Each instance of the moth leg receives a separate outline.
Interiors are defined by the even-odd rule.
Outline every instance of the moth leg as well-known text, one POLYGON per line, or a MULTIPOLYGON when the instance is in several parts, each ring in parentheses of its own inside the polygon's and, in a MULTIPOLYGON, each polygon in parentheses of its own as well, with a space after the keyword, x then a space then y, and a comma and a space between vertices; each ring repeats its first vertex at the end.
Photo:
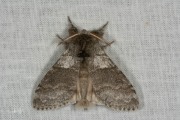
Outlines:
POLYGON ((108 20, 103 26, 96 30, 91 31, 90 34, 92 36, 96 38, 101 41, 102 41, 107 45, 102 46, 102 48, 106 48, 106 47, 111 45, 114 41, 109 42, 102 38, 102 37, 104 33, 104 31, 107 25, 108 25, 108 20))
POLYGON ((68 17, 68 22, 70 23, 71 27, 75 27, 72 22, 69 16, 68 17))
POLYGON ((114 43, 114 40, 108 43, 105 44, 107 45, 103 45, 102 48, 104 49, 109 46, 113 43, 114 43))
POLYGON ((56 36, 63 42, 64 42, 64 39, 62 38, 57 34, 56 36))
POLYGON ((59 43, 58 45, 65 43, 63 38, 61 38, 57 33, 56 36, 62 41, 60 42, 59 43))
POLYGON ((107 45, 102 46, 104 45, 100 46, 103 48, 111 45, 114 41, 109 42, 104 39, 100 37, 99 37, 93 33, 89 33, 90 35, 105 43, 107 45))
MULTIPOLYGON (((76 32, 75 35, 77 33, 79 32, 77 30, 77 32, 76 31, 77 29, 73 24, 69 16, 68 17, 68 21, 70 25, 69 32, 70 36, 73 35, 75 34, 73 34, 71 34, 71 32, 76 32)), ((57 34, 56 36, 63 42, 64 42, 64 39, 62 38, 57 34)))
MULTIPOLYGON (((71 41, 68 42, 68 40, 72 38, 71 36, 65 39, 61 38, 58 34, 56 35, 61 41, 61 43, 60 41, 58 45, 62 44, 66 44, 65 45, 71 41)), ((74 36, 77 34, 73 35, 74 36)))
POLYGON ((101 38, 102 38, 102 37, 104 33, 104 31, 107 25, 108 25, 108 21, 103 25, 99 28, 99 29, 91 31, 91 33, 101 38))
POLYGON ((58 34, 56 36, 62 41, 57 45, 63 44, 61 43, 66 43, 71 42, 69 40, 78 35, 78 30, 73 24, 69 16, 68 17, 68 21, 70 25, 70 27, 68 31, 69 31, 69 37, 68 37, 65 39, 61 38, 58 34))
POLYGON ((70 27, 68 31, 69 31, 69 36, 71 36, 78 33, 78 29, 74 26, 69 16, 68 17, 68 21, 70 25, 70 27))
POLYGON ((100 27, 97 31, 102 31, 103 33, 108 24, 108 20, 105 24, 100 27))

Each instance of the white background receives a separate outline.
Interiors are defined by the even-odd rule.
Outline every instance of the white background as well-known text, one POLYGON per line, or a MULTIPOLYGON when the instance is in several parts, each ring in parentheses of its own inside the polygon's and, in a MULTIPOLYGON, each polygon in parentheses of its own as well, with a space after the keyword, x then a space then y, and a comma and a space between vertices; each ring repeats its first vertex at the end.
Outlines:
POLYGON ((0 119, 3 120, 64 120, 148 120, 176 120, 180 119, 180 31, 180 0, 0 0, 0 119), (57 40, 55 35, 58 33, 63 37, 67 37, 67 28, 68 24, 67 19, 68 14, 74 23, 81 28, 89 29, 98 28, 107 21, 109 22, 104 38, 110 41, 115 39, 115 43, 105 50, 114 62, 124 73, 136 88, 140 101, 140 109, 132 112, 119 112, 113 111, 104 107, 96 107, 90 110, 86 111, 75 110, 73 106, 68 106, 60 109, 49 111, 38 111, 32 108, 32 93, 36 85, 64 51, 62 46, 57 47, 57 40))

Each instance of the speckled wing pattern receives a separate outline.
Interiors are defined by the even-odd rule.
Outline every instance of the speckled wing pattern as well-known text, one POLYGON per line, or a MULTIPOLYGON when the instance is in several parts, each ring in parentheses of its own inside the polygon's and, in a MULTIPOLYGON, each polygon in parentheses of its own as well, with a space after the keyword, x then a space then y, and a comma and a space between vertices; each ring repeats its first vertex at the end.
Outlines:
POLYGON ((96 104, 99 104, 104 105, 115 110, 134 110, 139 107, 137 106, 139 105, 138 98, 134 89, 132 85, 123 73, 117 67, 105 53, 104 50, 97 46, 94 51, 94 55, 93 60, 90 60, 89 65, 90 70, 89 71, 89 75, 93 82, 93 91, 96 97, 96 104), (98 99, 98 103, 97 101, 98 99))
POLYGON ((77 101, 75 100, 76 90, 76 85, 79 75, 78 77, 78 72, 79 66, 78 61, 75 60, 70 50, 67 50, 60 58, 55 64, 49 72, 48 70, 48 72, 42 80, 35 91, 35 95, 33 99, 33 104, 34 108, 42 110, 47 109, 51 109, 58 108, 64 106, 68 104, 73 104, 77 101))

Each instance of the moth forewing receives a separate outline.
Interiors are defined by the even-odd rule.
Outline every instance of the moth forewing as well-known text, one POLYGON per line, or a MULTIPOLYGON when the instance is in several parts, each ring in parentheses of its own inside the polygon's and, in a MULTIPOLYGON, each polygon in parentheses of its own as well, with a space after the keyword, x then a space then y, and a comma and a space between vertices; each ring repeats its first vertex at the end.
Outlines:
POLYGON ((104 29, 107 23, 98 29, 97 30, 89 31, 84 30, 80 31, 73 25, 69 17, 68 18, 70 24, 69 33, 69 37, 63 39, 59 37, 66 46, 67 49, 60 58, 53 66, 51 70, 47 73, 38 86, 35 92, 35 96, 33 102, 34 107, 41 110, 48 109, 58 108, 70 104, 76 104, 76 106, 81 108, 86 109, 94 105, 104 105, 110 108, 117 110, 133 110, 137 108, 139 104, 137 95, 133 87, 129 81, 124 74, 123 74, 106 54, 103 49, 105 47, 99 42, 103 42, 107 45, 105 46, 110 45, 101 37, 104 33, 104 29))

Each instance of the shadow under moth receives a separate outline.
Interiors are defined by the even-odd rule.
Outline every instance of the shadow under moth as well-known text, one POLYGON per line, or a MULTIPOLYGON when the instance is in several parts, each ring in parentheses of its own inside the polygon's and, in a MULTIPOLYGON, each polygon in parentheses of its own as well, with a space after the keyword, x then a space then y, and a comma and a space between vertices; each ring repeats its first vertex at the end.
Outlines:
POLYGON ((85 110, 89 107, 95 105, 105 105, 105 106, 115 110, 134 110, 138 108, 139 103, 137 95, 132 85, 123 73, 117 67, 107 55, 104 51, 104 48, 112 44, 103 39, 104 30, 108 23, 108 22, 98 29, 90 31, 82 30, 81 31, 75 27, 68 16, 69 25, 70 23, 69 33, 69 37, 63 39, 58 36, 61 40, 61 44, 63 44, 66 46, 66 50, 59 59, 52 67, 47 73, 35 90, 35 94, 33 98, 33 107, 39 110, 53 109, 62 107, 66 105, 73 104, 78 107, 85 109, 85 110))

